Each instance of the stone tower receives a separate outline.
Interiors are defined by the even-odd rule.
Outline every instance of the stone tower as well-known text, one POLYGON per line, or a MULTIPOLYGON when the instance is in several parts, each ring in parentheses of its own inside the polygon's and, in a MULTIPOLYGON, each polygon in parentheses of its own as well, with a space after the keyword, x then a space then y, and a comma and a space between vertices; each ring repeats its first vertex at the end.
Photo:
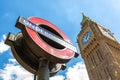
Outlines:
POLYGON ((83 14, 83 18, 81 24, 82 25, 81 30, 77 37, 77 41, 80 49, 81 55, 84 60, 87 70, 90 80, 120 80, 120 45, 117 41, 113 35, 113 33, 108 29, 103 26, 100 25, 95 22, 88 17, 83 14))

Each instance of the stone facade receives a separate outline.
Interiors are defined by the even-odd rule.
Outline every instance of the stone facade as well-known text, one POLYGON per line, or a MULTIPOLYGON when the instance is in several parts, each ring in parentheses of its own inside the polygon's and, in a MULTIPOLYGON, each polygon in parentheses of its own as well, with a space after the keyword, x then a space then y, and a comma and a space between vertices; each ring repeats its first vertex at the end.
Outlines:
POLYGON ((90 80, 120 80, 120 45, 117 41, 113 35, 113 33, 108 29, 98 24, 89 18, 84 15, 83 14, 83 19, 81 23, 82 27, 81 28, 80 34, 79 32, 77 41, 80 49, 81 55, 84 60, 87 70, 90 80))

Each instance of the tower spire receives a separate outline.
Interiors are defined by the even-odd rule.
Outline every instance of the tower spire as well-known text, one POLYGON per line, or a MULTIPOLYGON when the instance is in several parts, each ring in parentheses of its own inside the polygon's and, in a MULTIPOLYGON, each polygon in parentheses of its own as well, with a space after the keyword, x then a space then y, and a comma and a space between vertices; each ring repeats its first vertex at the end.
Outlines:
POLYGON ((82 25, 90 18, 86 16, 84 16, 86 15, 82 12, 83 19, 82 20, 81 25, 82 25))
POLYGON ((85 17, 86 17, 84 13, 85 12, 82 12, 82 16, 85 17))

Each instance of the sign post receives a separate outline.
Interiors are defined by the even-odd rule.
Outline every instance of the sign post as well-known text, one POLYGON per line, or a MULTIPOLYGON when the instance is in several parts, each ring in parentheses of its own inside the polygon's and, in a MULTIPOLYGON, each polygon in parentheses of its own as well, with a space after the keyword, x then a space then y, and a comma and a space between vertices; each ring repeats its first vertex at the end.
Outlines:
POLYGON ((21 31, 15 35, 11 33, 9 33, 5 42, 7 44, 11 46, 11 50, 12 50, 14 56, 19 63, 27 70, 35 75, 34 78, 34 80, 36 80, 36 74, 37 76, 37 80, 49 80, 49 77, 53 76, 59 71, 62 69, 65 69, 65 65, 71 58, 76 57, 78 56, 76 47, 74 47, 66 35, 59 29, 54 25, 47 21, 40 18, 34 17, 33 17, 26 19, 22 17, 19 17, 17 21, 15 26, 22 30, 21 31))
POLYGON ((41 59, 39 63, 38 73, 38 77, 37 80, 49 80, 49 76, 50 78, 49 73, 49 68, 48 64, 49 66, 49 61, 45 59, 41 59))

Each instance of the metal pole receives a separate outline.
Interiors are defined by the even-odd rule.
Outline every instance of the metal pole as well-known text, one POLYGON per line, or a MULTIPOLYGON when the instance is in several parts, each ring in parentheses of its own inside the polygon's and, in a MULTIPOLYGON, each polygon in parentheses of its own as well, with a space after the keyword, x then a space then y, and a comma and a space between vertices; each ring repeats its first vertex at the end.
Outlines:
POLYGON ((49 65, 49 61, 45 59, 40 59, 39 63, 38 76, 37 80, 49 80, 49 74, 50 76, 49 72, 49 68, 48 63, 49 65))
POLYGON ((34 80, 36 80, 36 73, 34 76, 34 80))

